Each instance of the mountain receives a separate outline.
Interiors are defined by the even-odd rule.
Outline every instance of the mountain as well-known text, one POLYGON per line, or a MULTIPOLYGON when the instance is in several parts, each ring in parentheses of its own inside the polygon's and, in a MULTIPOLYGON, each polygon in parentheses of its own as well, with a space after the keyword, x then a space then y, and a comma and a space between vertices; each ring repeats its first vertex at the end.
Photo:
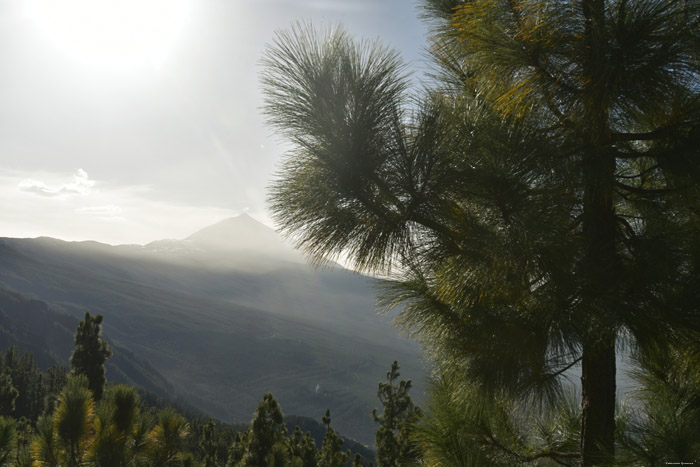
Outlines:
POLYGON ((202 229, 182 240, 169 239, 152 242, 144 246, 145 250, 156 254, 161 258, 176 259, 194 265, 205 264, 207 268, 232 269, 247 269, 268 270, 277 268, 281 263, 305 264, 303 257, 289 245, 273 230, 246 214, 242 214, 202 229))
POLYGON ((0 239, 0 285, 11 291, 46 302, 51 309, 81 319, 86 311, 105 315, 104 333, 116 345, 147 362, 170 382, 178 396, 196 408, 229 422, 248 422, 257 403, 268 390, 280 401, 285 413, 319 418, 330 407, 336 428, 354 438, 372 444, 374 428, 369 412, 378 405, 376 390, 394 359, 400 361, 403 377, 415 380, 415 397, 420 398, 425 373, 416 344, 400 337, 388 318, 377 315, 374 308, 377 281, 341 268, 314 270, 272 230, 248 216, 238 216, 201 230, 184 239, 154 242, 144 246, 132 245, 109 246, 95 242, 68 242, 44 237, 35 239, 0 239))
POLYGON ((302 262, 299 254, 280 239, 278 233, 246 214, 242 214, 236 217, 230 218, 200 230, 186 238, 185 241, 206 250, 217 251, 227 251, 242 254, 271 255, 283 260, 302 262))
MULTIPOLYGON (((54 310, 45 302, 28 298, 0 287, 0 348, 4 350, 13 345, 22 350, 31 352, 38 366, 43 369, 55 364, 69 368, 69 358, 73 349, 74 334, 79 322, 77 318, 54 310)), ((150 365, 125 348, 121 347, 107 339, 115 355, 105 364, 112 382, 139 386, 161 397, 174 397, 174 387, 150 365)))

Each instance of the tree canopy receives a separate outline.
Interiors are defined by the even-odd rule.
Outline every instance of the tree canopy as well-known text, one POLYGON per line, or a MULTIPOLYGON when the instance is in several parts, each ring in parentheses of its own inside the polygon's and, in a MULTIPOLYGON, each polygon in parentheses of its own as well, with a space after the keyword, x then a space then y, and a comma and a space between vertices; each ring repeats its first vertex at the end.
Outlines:
POLYGON ((627 345, 640 351, 696 340, 700 325, 698 306, 699 261, 700 140, 700 3, 680 0, 485 1, 427 0, 426 17, 433 26, 430 47, 437 73, 424 92, 410 94, 398 54, 376 43, 354 41, 342 28, 317 31, 304 23, 280 34, 265 55, 262 79, 269 122, 294 144, 271 190, 271 205, 276 221, 318 263, 343 255, 359 270, 382 273, 394 280, 382 296, 386 306, 403 305, 399 322, 430 349, 441 370, 492 393, 503 393, 529 404, 545 403, 561 396, 561 373, 580 363, 582 374, 580 455, 584 466, 611 463, 615 448, 616 348, 627 345))

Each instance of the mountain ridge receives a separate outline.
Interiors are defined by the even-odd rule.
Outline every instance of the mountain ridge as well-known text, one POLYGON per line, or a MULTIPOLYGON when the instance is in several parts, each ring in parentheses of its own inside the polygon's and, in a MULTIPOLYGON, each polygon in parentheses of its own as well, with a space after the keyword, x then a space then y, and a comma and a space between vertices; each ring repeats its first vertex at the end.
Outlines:
POLYGON ((378 403, 375 398, 378 381, 383 380, 392 361, 398 359, 403 369, 402 374, 415 381, 418 394, 425 374, 417 345, 398 336, 388 318, 377 316, 373 306, 377 280, 345 270, 317 270, 305 264, 256 255, 243 259, 235 250, 193 251, 183 258, 146 251, 142 248, 44 239, 5 239, 0 239, 0 285, 44 302, 79 319, 87 311, 105 315, 105 336, 144 359, 172 383, 178 395, 198 409, 230 422, 247 422, 262 394, 272 391, 288 413, 318 418, 330 407, 341 431, 362 442, 371 443, 374 429, 369 413, 378 403), (225 256, 212 265, 210 257, 225 256))

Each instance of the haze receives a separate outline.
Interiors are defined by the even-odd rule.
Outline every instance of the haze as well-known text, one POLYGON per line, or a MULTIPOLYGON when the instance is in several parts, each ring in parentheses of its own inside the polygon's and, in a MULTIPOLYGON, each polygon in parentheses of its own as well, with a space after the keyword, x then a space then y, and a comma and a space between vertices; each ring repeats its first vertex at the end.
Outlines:
POLYGON ((265 45, 272 41, 275 31, 297 20, 310 20, 319 25, 342 23, 354 35, 380 39, 399 50, 415 71, 421 69, 425 32, 415 3, 397 0, 373 1, 194 0, 125 2, 73 0, 62 2, 59 10, 48 0, 0 1, 0 58, 4 71, 0 78, 0 187, 0 235, 8 237, 49 236, 69 240, 95 240, 112 244, 145 243, 164 238, 183 238, 198 229, 244 212, 272 226, 265 209, 265 189, 284 150, 264 126, 259 110, 258 62, 265 45))

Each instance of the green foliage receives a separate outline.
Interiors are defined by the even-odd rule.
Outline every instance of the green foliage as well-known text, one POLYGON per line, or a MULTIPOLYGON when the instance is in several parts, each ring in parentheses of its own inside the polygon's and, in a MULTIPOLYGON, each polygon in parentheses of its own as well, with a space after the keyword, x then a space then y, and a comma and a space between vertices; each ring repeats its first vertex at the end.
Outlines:
POLYGON ((322 422, 326 427, 326 433, 323 440, 321 449, 318 454, 318 464, 327 467, 346 467, 350 458, 350 451, 342 451, 343 440, 330 426, 331 423, 330 410, 328 409, 322 418, 322 422))
POLYGON ((283 416, 280 406, 271 393, 266 393, 256 409, 246 440, 246 449, 241 462, 241 466, 247 467, 275 465, 283 461, 285 447, 285 430, 283 416))
POLYGON ((37 465, 42 466, 58 466, 59 452, 58 442, 54 435, 53 415, 44 415, 39 418, 37 422, 37 433, 30 446, 31 456, 37 465))
POLYGON ((229 467, 235 467, 239 465, 243 458, 246 452, 247 439, 249 435, 249 431, 242 433, 237 433, 232 444, 231 445, 228 452, 228 460, 226 466, 229 467))
POLYGON ((358 453, 357 453, 353 456, 352 467, 364 467, 364 464, 362 460, 362 456, 358 453))
POLYGON ((88 386, 89 382, 85 375, 74 375, 69 378, 66 386, 59 396, 56 409, 53 415, 53 436, 56 440, 60 462, 72 467, 82 465, 83 461, 88 457, 93 446, 96 417, 95 404, 88 386))
POLYGON ((104 365, 106 361, 112 354, 107 344, 101 337, 101 324, 103 319, 102 315, 91 316, 90 313, 86 313, 84 320, 79 323, 75 336, 75 347, 73 353, 70 358, 71 368, 73 373, 86 375, 89 382, 89 388, 95 399, 99 401, 102 397, 106 380, 104 365))
MULTIPOLYGON (((25 417, 35 422, 44 409, 47 400, 52 399, 58 394, 65 383, 65 371, 54 367, 49 368, 49 373, 43 374, 38 368, 31 353, 27 352, 21 355, 15 346, 10 346, 4 355, 0 354, 0 388, 4 386, 5 390, 9 391, 6 395, 7 399, 3 398, 3 402, 8 404, 12 397, 12 391, 7 384, 15 388, 22 388, 14 399, 14 408, 5 414, 18 418, 25 417), (50 385, 51 378, 59 378, 59 384, 55 386, 50 385), (6 375, 9 379, 1 375, 6 375)), ((10 408, 6 405, 5 409, 10 408)))
POLYGON ((18 390, 13 386, 11 376, 3 371, 0 375, 0 416, 7 416, 12 414, 15 409, 15 402, 19 394, 18 390))
POLYGON ((293 457, 299 460, 299 467, 317 467, 317 450, 315 442, 308 430, 303 436, 301 430, 297 424, 291 436, 290 443, 291 453, 293 457))
POLYGON ((315 32, 310 26, 297 26, 279 35, 264 57, 263 85, 269 122, 294 144, 269 197, 275 219, 318 262, 345 256, 360 270, 383 273, 393 279, 382 299, 387 307, 402 305, 399 323, 427 346, 443 375, 486 393, 528 407, 555 406, 562 397, 561 375, 580 361, 582 369, 581 455, 584 466, 613 462, 615 423, 615 356, 618 337, 639 348, 662 347, 699 330, 698 309, 700 197, 700 90, 699 86, 700 3, 680 0, 614 0, 493 2, 488 0, 428 2, 426 13, 434 25, 431 47, 438 69, 436 84, 417 103, 409 98, 397 56, 377 45, 357 43, 341 30, 315 32))
POLYGON ((16 467, 30 467, 32 463, 31 450, 31 442, 35 432, 34 424, 28 418, 21 418, 16 421, 17 443, 16 467))
POLYGON ((575 394, 567 394, 548 407, 530 407, 510 398, 503 392, 495 398, 482 392, 475 386, 465 387, 463 382, 441 378, 433 382, 430 391, 429 409, 416 426, 414 438, 420 442, 424 452, 425 462, 429 465, 459 465, 463 466, 508 465, 580 465, 580 421, 581 413, 575 394))
POLYGON ((629 405, 626 419, 619 435, 624 457, 632 464, 661 465, 679 462, 700 462, 700 380, 700 354, 689 347, 667 349, 655 348, 636 355, 637 367, 633 374, 640 386, 634 399, 629 405))
POLYGON ((218 465, 217 460, 217 453, 218 447, 215 438, 215 432, 216 428, 213 420, 210 419, 204 429, 203 435, 203 439, 201 443, 201 448, 204 454, 204 467, 215 467, 218 465))
POLYGON ((0 467, 13 465, 16 452, 16 438, 17 436, 15 428, 15 421, 10 418, 0 417, 0 467))
POLYGON ((139 398, 134 388, 122 385, 107 388, 105 396, 98 405, 96 430, 92 454, 93 461, 103 467, 113 466, 117 467, 125 465, 137 455, 136 431, 138 426, 139 412, 139 398))
POLYGON ((178 466, 183 457, 183 447, 185 440, 189 434, 189 426, 186 420, 172 409, 167 408, 160 411, 158 415, 158 422, 149 432, 146 439, 146 454, 149 464, 156 466, 178 466))
POLYGON ((376 434, 377 463, 378 467, 386 467, 405 466, 420 463, 421 455, 421 450, 419 446, 411 437, 413 426, 421 414, 421 410, 414 405, 408 393, 411 388, 411 381, 401 380, 397 386, 396 381, 400 377, 398 361, 394 361, 387 375, 387 382, 380 382, 377 395, 383 407, 383 413, 379 416, 375 408, 372 413, 375 422, 380 424, 376 434))

